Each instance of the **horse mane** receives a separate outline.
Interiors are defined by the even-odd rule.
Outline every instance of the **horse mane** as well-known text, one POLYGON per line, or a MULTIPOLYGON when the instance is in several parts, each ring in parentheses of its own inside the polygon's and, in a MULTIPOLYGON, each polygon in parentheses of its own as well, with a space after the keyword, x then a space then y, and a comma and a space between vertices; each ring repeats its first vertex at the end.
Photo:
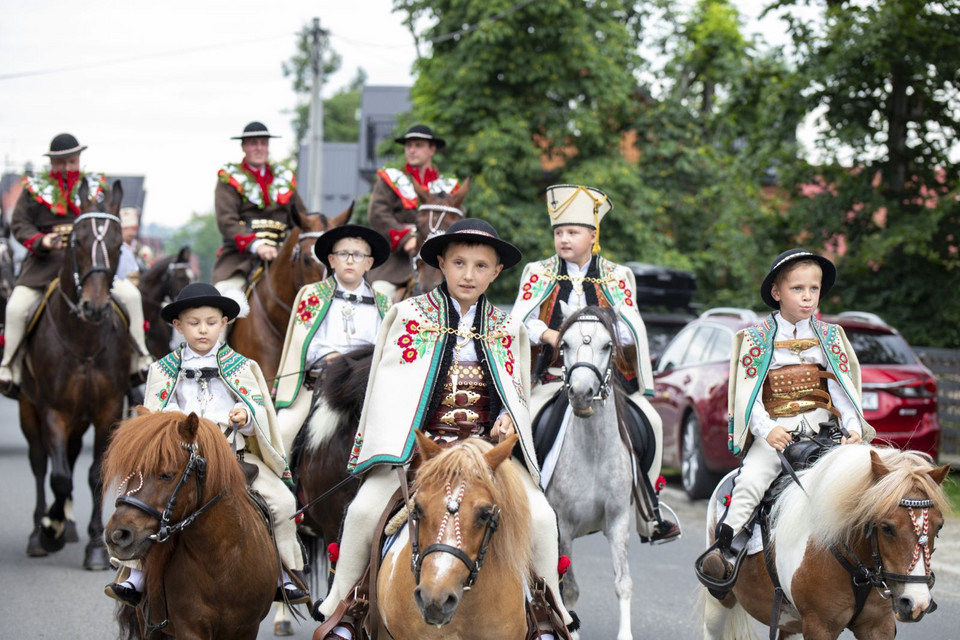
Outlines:
POLYGON ((322 376, 322 381, 318 392, 324 399, 327 405, 335 411, 358 417, 363 404, 375 345, 366 345, 341 353, 340 357, 329 359, 322 376))
POLYGON ((904 497, 929 498, 942 513, 949 512, 949 505, 941 487, 928 475, 935 467, 926 456, 917 452, 865 445, 843 445, 830 450, 812 467, 799 473, 803 489, 795 483, 786 490, 771 512, 775 530, 794 531, 809 531, 811 543, 823 549, 832 544, 852 543, 853 537, 870 525, 893 514, 904 497), (877 479, 872 474, 871 451, 878 455, 890 472, 877 479), (923 495, 918 495, 916 486, 923 495))
MULTIPOLYGON (((112 436, 101 466, 101 473, 105 493, 117 482, 122 482, 129 474, 139 472, 149 477, 164 472, 179 473, 185 466, 189 453, 182 445, 177 426, 188 417, 180 412, 148 412, 144 409, 144 413, 121 423, 112 436)), ((213 495, 227 487, 243 486, 245 482, 243 474, 227 441, 216 423, 200 418, 196 440, 198 454, 207 459, 204 495, 213 495)))
POLYGON ((468 492, 470 482, 480 485, 491 494, 502 515, 497 533, 491 537, 489 557, 495 557, 500 565, 515 571, 519 568, 530 568, 532 563, 531 528, 531 515, 525 488, 516 465, 509 459, 500 464, 492 474, 483 454, 493 448, 492 444, 478 438, 470 438, 458 444, 447 447, 441 454, 424 462, 417 472, 414 491, 424 486, 444 486, 448 481, 452 484, 463 478, 468 480, 468 492))
MULTIPOLYGON (((574 325, 581 321, 581 317, 587 315, 597 317, 604 328, 613 339, 613 365, 620 370, 626 369, 628 365, 624 350, 620 343, 619 318, 613 307, 597 306, 588 306, 577 310, 563 321, 559 329, 558 345, 563 338, 566 332, 574 325)), ((559 350, 558 349, 555 358, 559 360, 559 350)))

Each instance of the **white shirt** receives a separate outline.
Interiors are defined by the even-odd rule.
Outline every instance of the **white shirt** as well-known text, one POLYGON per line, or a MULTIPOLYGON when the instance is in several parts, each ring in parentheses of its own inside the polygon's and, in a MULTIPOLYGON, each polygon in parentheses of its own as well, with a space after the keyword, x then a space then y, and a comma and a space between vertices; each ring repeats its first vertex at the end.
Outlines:
MULTIPOLYGON (((531 345, 542 345, 542 334, 550 327, 533 312, 524 322, 531 345)), ((574 286, 566 302, 570 306, 575 310, 588 306, 587 300, 583 287, 579 287, 580 292, 577 291, 578 287, 574 286)), ((565 260, 567 275, 574 280, 585 278, 593 258, 582 266, 565 260)), ((618 325, 619 346, 625 346, 634 344, 634 336, 624 321, 619 318, 618 325)))
POLYGON ((121 245, 117 269, 115 274, 117 278, 124 279, 130 273, 139 271, 139 266, 134 249, 130 244, 122 243, 121 245))
MULTIPOLYGON (((307 349, 307 367, 333 352, 344 353, 362 346, 375 344, 378 332, 382 319, 376 304, 356 304, 334 297, 322 323, 314 335, 307 349), (352 322, 348 319, 352 312, 352 322)), ((372 288, 363 280, 355 290, 346 290, 334 275, 337 285, 337 290, 356 295, 375 298, 372 288)))
POLYGON ((234 393, 219 376, 206 381, 207 389, 205 395, 198 378, 188 378, 183 374, 184 369, 218 368, 216 355, 222 345, 219 341, 206 355, 199 355, 188 346, 184 346, 180 373, 174 387, 171 398, 163 411, 178 411, 188 414, 193 412, 224 427, 230 426, 229 412, 235 408, 243 408, 247 413, 247 422, 240 427, 240 433, 247 435, 252 434, 254 425, 248 408, 235 397, 234 393))
MULTIPOLYGON (((769 371, 785 366, 803 364, 816 364, 826 369, 826 356, 818 341, 816 345, 796 355, 786 348, 774 348, 769 371)), ((861 434, 862 430, 858 412, 837 381, 828 378, 828 388, 832 404, 840 412, 842 425, 851 433, 855 432, 861 434)), ((816 337, 809 319, 804 319, 795 325, 784 319, 778 311, 775 315, 777 326, 775 342, 816 337)), ((751 415, 749 428, 755 437, 763 440, 778 423, 769 414, 763 406, 762 395, 758 393, 751 415)))

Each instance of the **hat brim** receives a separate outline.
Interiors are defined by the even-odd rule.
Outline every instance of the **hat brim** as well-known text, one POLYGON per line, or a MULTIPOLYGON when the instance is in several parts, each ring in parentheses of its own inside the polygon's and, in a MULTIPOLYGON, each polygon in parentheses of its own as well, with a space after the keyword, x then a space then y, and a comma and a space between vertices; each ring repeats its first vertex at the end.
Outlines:
POLYGON ((282 136, 270 134, 269 132, 251 132, 232 137, 229 139, 236 140, 241 140, 249 138, 279 138, 282 136))
POLYGON ((401 145, 405 145, 408 141, 415 140, 422 140, 432 143, 439 151, 447 145, 444 139, 437 137, 430 137, 422 135, 412 134, 405 135, 407 136, 395 138, 395 142, 401 145))
POLYGON ((508 269, 516 265, 523 258, 519 249, 511 243, 478 231, 464 231, 436 236, 427 240, 422 246, 419 257, 429 266, 439 268, 438 256, 442 255, 445 248, 452 243, 477 244, 484 244, 494 248, 504 269, 508 269))
POLYGON ((51 151, 43 155, 52 158, 58 158, 67 157, 79 154, 83 151, 88 148, 86 145, 78 145, 78 146, 68 149, 60 151, 51 151))
POLYGON ((212 296, 196 296, 172 302, 162 308, 160 313, 164 321, 171 323, 184 311, 188 309, 208 306, 221 310, 228 320, 233 320, 240 314, 240 305, 235 301, 228 297, 220 295, 212 296))
POLYGON ((836 277, 836 267, 828 258, 811 253, 803 253, 788 257, 783 261, 764 278, 760 292, 763 302, 772 309, 779 309, 781 304, 772 297, 772 287, 777 276, 786 266, 797 260, 813 260, 821 266, 822 274, 820 300, 828 293, 835 283, 836 277))
POLYGON ((389 258, 391 250, 389 243, 380 233, 368 227, 360 225, 344 225, 325 232, 314 244, 314 253, 318 260, 328 268, 332 270, 328 258, 337 242, 345 238, 359 238, 365 241, 370 247, 373 260, 373 269, 381 265, 389 258))

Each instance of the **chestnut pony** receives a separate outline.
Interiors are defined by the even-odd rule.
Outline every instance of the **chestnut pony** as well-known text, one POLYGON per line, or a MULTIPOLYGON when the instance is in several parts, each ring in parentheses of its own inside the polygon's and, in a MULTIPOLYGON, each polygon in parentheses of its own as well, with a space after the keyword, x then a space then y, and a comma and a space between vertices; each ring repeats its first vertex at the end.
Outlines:
POLYGON ((233 325, 228 338, 228 344, 239 353, 258 362, 268 383, 272 383, 278 369, 284 339, 296 294, 304 285, 324 279, 324 267, 314 255, 313 248, 316 241, 325 231, 346 224, 352 216, 353 208, 352 204, 339 215, 330 219, 325 214, 299 213, 294 215, 292 228, 278 250, 277 258, 264 266, 264 272, 253 287, 249 295, 250 312, 246 317, 237 319, 233 325))
POLYGON ((102 538, 102 504, 100 498, 100 463, 112 428, 122 417, 124 397, 128 389, 131 349, 127 328, 113 307, 110 291, 118 261, 122 239, 118 213, 123 193, 119 180, 113 183, 105 211, 94 210, 104 204, 92 201, 85 180, 80 186, 81 215, 73 219, 73 228, 63 256, 58 285, 52 292, 34 331, 24 340, 25 363, 19 403, 20 425, 28 443, 29 458, 36 485, 34 528, 28 540, 27 555, 40 557, 61 549, 75 532, 72 514, 73 468, 82 447, 82 438, 92 422, 95 430, 93 460, 87 478, 93 497, 93 508, 88 528, 90 539, 85 549, 84 568, 102 570, 109 568, 102 538), (44 484, 49 465, 54 501, 47 510, 44 484))
MULTIPOLYGON (((277 584, 279 562, 265 521, 248 496, 245 477, 230 445, 214 422, 177 412, 151 412, 141 407, 136 417, 124 422, 115 432, 103 461, 104 499, 109 490, 117 486, 116 510, 107 523, 104 536, 110 555, 123 561, 139 561, 146 576, 144 595, 137 611, 143 637, 154 637, 161 633, 181 639, 256 639, 260 622, 269 612, 277 584)), ((122 627, 130 623, 127 606, 117 616, 122 627)), ((134 629, 125 628, 128 637, 137 637, 134 629)))
POLYGON ((496 446, 474 437, 443 449, 417 431, 417 440, 423 463, 416 473, 411 520, 383 559, 378 576, 379 619, 368 622, 381 625, 379 637, 400 640, 439 640, 447 638, 478 640, 525 637, 527 626, 524 585, 531 564, 530 513, 520 474, 526 471, 509 457, 519 437, 512 435, 496 446))
POLYGON ((161 318, 160 311, 163 306, 175 299, 181 289, 195 280, 195 276, 190 266, 191 248, 184 245, 176 255, 164 256, 160 258, 148 269, 141 274, 139 288, 141 294, 145 320, 148 325, 146 332, 146 343, 151 355, 159 360, 171 352, 172 327, 161 318))
MULTIPOLYGON (((777 624, 782 637, 800 633, 807 640, 836 639, 846 627, 858 638, 893 639, 896 633, 896 621, 915 622, 936 608, 931 592, 934 580, 929 561, 947 504, 941 486, 950 465, 936 467, 921 453, 858 444, 838 446, 826 453, 813 467, 798 474, 803 487, 794 484, 785 490, 771 512, 771 536, 775 553, 774 566, 785 595, 777 624), (864 585, 862 606, 858 607, 852 577, 864 585)), ((774 602, 774 587, 761 552, 745 557, 736 585, 721 602, 705 594, 704 627, 706 639, 729 639, 750 637, 746 630, 749 615, 769 625, 774 602)), ((707 529, 711 543, 717 517, 717 492, 708 506, 707 529)))

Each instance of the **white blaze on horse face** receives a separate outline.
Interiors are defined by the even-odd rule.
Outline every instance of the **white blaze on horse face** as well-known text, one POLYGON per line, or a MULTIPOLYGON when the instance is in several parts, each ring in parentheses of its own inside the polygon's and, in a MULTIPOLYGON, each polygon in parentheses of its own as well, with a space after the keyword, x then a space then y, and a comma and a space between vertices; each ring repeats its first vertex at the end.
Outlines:
POLYGON ((564 363, 569 372, 569 394, 571 399, 579 403, 589 403, 601 393, 604 380, 597 375, 596 371, 603 373, 607 370, 612 351, 613 344, 611 336, 605 330, 602 324, 597 321, 586 320, 578 323, 564 334, 562 346, 564 350, 564 363), (577 363, 590 363, 596 370, 587 367, 572 368, 577 363))
MULTIPOLYGON (((904 603, 909 602, 912 615, 910 619, 914 620, 928 609, 932 600, 932 595, 929 587, 926 582, 920 582, 918 583, 905 583, 900 599, 904 603)), ((923 560, 918 561, 909 575, 921 578, 926 578, 925 568, 923 560)))

